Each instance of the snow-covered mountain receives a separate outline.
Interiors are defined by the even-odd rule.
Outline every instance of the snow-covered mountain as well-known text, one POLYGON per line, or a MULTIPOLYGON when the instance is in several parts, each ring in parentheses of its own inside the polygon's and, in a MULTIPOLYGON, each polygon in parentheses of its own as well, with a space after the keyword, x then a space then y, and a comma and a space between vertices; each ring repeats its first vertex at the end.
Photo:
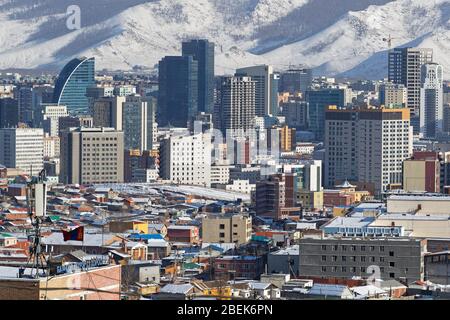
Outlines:
POLYGON ((353 76, 364 78, 378 78, 386 76, 387 44, 383 39, 391 34, 394 46, 413 46, 432 47, 435 52, 435 59, 450 71, 450 0, 175 0, 0 0, 0 69, 18 68, 27 69, 35 68, 57 70, 73 57, 83 55, 96 57, 98 69, 129 70, 137 66, 154 68, 163 55, 180 55, 181 41, 191 38, 207 38, 216 43, 216 73, 232 73, 236 68, 253 64, 272 63, 276 69, 285 69, 290 65, 303 64, 315 68, 318 74, 353 76), (81 30, 69 30, 66 26, 66 8, 75 4, 81 8, 81 30))

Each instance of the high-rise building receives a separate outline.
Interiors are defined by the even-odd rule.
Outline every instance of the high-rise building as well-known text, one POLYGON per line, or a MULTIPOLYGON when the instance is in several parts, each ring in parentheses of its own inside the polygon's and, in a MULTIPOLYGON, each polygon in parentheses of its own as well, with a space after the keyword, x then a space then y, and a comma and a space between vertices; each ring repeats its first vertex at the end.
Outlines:
POLYGON ((411 157, 412 151, 412 129, 410 125, 410 111, 406 108, 400 109, 371 109, 361 110, 358 115, 358 119, 356 137, 357 135, 358 181, 373 184, 375 195, 380 196, 382 192, 392 187, 400 186, 402 182, 403 165, 403 161, 411 157))
MULTIPOLYGON (((422 65, 433 62, 433 50, 425 48, 395 48, 389 52, 388 71, 388 80, 395 84, 403 84, 407 89, 407 106, 411 111, 411 118, 418 118, 420 114, 420 101, 421 79, 421 69, 422 65)), ((418 121, 412 119, 412 121, 415 126, 414 131, 419 132, 418 121)))
POLYGON ((191 135, 170 136, 162 140, 160 146, 160 175, 161 179, 170 181, 174 183, 188 185, 211 186, 211 157, 212 147, 210 134, 201 134, 191 135))
POLYGON ((326 109, 330 106, 337 106, 339 109, 345 106, 345 89, 321 89, 319 90, 314 90, 306 91, 306 100, 309 105, 308 121, 308 125, 309 131, 313 132, 317 141, 323 141, 325 133, 325 115, 326 109))
POLYGON ((43 129, 23 128, 5 128, 0 130, 0 163, 9 168, 18 168, 32 175, 36 175, 43 169, 44 137, 44 133, 43 129))
POLYGON ((255 83, 255 112, 256 116, 264 117, 271 114, 272 108, 272 100, 271 96, 272 92, 273 70, 273 66, 263 65, 255 66, 237 69, 236 72, 236 76, 243 78, 244 77, 250 77, 255 83))
POLYGON ((206 40, 190 40, 182 43, 182 56, 192 56, 198 63, 198 111, 201 112, 212 113, 214 105, 214 69, 215 65, 214 60, 214 50, 215 44, 206 40))
POLYGON ((57 134, 61 137, 63 132, 68 129, 71 128, 79 128, 77 127, 92 128, 93 126, 93 118, 89 116, 68 116, 66 117, 60 117, 59 120, 59 134, 57 134))
POLYGON ((124 97, 115 96, 113 97, 101 97, 96 99, 93 103, 92 111, 93 119, 93 127, 104 127, 113 128, 118 131, 122 131, 123 115, 123 105, 127 99, 124 97))
POLYGON ((441 65, 434 63, 429 63, 422 65, 420 99, 420 131, 424 138, 429 138, 433 139, 438 137, 443 131, 444 108, 443 103, 443 68, 441 65))
POLYGON ((17 126, 19 122, 19 118, 18 101, 14 99, 10 98, 4 98, 0 99, 0 128, 12 128, 17 126))
POLYGON ((86 96, 88 100, 88 104, 90 113, 92 115, 93 111, 94 102, 99 99, 105 97, 113 97, 114 95, 114 87, 112 86, 91 86, 93 87, 88 87, 86 90, 86 96))
POLYGON ((159 63, 159 83, 157 119, 158 125, 162 127, 171 126, 186 128, 190 119, 194 118, 198 111, 198 62, 191 56, 177 57, 179 56, 165 56, 159 63))
POLYGON ((357 157, 358 153, 357 146, 357 111, 350 109, 341 109, 330 107, 326 113, 325 119, 326 123, 325 128, 325 138, 324 142, 325 150, 324 183, 327 188, 333 188, 338 182, 347 180, 356 181, 358 177, 358 166, 357 157))
POLYGON ((51 136, 47 134, 45 134, 44 141, 44 158, 52 158, 59 157, 60 153, 60 138, 57 136, 51 136))
POLYGON ((68 111, 66 106, 54 104, 41 104, 41 112, 35 116, 34 123, 34 127, 40 127, 44 128, 44 132, 49 134, 51 136, 59 136, 59 119, 64 117, 68 117, 69 115, 68 111))
POLYGON ((312 82, 312 69, 290 69, 281 74, 279 90, 281 92, 288 92, 292 94, 299 93, 303 94, 310 89, 312 82))
POLYGON ((444 106, 443 117, 443 131, 448 134, 450 134, 450 105, 446 105, 444 106))
POLYGON ((125 149, 130 150, 151 150, 153 143, 153 121, 152 105, 144 98, 140 96, 127 96, 126 100, 123 104, 123 129, 125 136, 125 149))
POLYGON ((297 98, 291 99, 289 101, 281 103, 281 116, 285 117, 285 121, 288 126, 298 129, 302 130, 306 130, 308 125, 308 111, 309 105, 308 103, 297 98))
POLYGON ((385 83, 379 86, 379 97, 380 105, 388 107, 407 107, 407 91, 406 87, 402 84, 385 83))
POLYGON ((325 164, 325 187, 332 187, 345 180, 356 181, 363 185, 367 185, 376 196, 380 196, 382 192, 392 187, 402 185, 403 161, 412 155, 412 133, 410 125, 410 118, 409 109, 405 108, 394 109, 386 108, 351 110, 342 110, 332 107, 326 113, 325 164))
POLYGON ((296 129, 288 126, 283 126, 281 127, 273 127, 267 129, 267 136, 268 148, 271 149, 272 145, 272 141, 279 145, 279 150, 276 152, 291 152, 295 150, 296 144, 296 129), (279 135, 275 138, 273 135, 279 135))
POLYGON ((60 182, 68 184, 83 184, 106 183, 120 183, 124 182, 124 133, 116 131, 112 128, 72 128, 63 132, 61 139, 61 167, 60 182))
POLYGON ((95 58, 89 58, 83 57, 81 58, 76 58, 70 61, 63 69, 56 80, 54 94, 53 102, 59 105, 66 105, 70 113, 85 113, 89 111, 89 103, 87 95, 86 97, 87 89, 95 84, 95 58))
POLYGON ((271 100, 270 105, 270 110, 269 114, 274 117, 278 116, 279 112, 279 104, 278 93, 280 78, 280 74, 278 73, 273 73, 271 76, 270 88, 271 92, 270 97, 271 100))
POLYGON ((219 88, 220 96, 218 97, 217 104, 218 112, 215 113, 215 117, 220 119, 214 121, 225 136, 227 134, 227 130, 248 130, 254 128, 255 109, 256 103, 255 98, 256 82, 251 77, 239 76, 232 77, 223 77, 219 88))

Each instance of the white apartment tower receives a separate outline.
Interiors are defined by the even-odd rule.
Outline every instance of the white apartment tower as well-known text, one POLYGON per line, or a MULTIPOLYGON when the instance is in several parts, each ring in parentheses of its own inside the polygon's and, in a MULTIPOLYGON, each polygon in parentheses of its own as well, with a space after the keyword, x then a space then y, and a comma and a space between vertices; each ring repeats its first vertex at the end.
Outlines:
POLYGON ((410 112, 408 108, 374 108, 357 110, 329 108, 326 113, 325 140, 325 187, 332 187, 346 180, 357 181, 364 185, 378 196, 391 187, 401 185, 403 172, 403 161, 409 158, 412 154, 412 128, 410 122, 410 112))
POLYGON ((44 146, 44 133, 43 129, 37 128, 6 128, 4 129, 0 129, 0 164, 1 164, 9 168, 18 168, 32 175, 37 175, 43 168, 44 146))
POLYGON ((261 65, 259 66, 255 66, 237 69, 236 72, 236 76, 247 76, 252 78, 252 80, 256 82, 255 89, 255 110, 256 116, 260 116, 263 117, 272 113, 272 97, 271 99, 272 91, 272 82, 274 81, 273 72, 273 67, 266 65, 261 65))
POLYGON ((168 180, 174 183, 186 185, 193 185, 210 187, 211 183, 211 154, 212 150, 211 135, 202 133, 195 135, 189 135, 169 136, 162 140, 160 146, 160 177, 164 180, 168 180))
POLYGON ((254 128, 255 118, 256 114, 255 112, 256 102, 255 98, 256 82, 250 77, 242 76, 237 76, 233 77, 224 77, 222 80, 220 92, 220 124, 219 126, 223 134, 226 135, 228 130, 242 130, 246 131, 254 128))
POLYGON ((356 127, 356 134, 357 138, 356 145, 358 176, 358 181, 372 185, 376 196, 380 196, 383 191, 387 190, 391 187, 401 185, 403 174, 403 161, 410 158, 412 154, 412 128, 410 124, 410 111, 406 108, 399 109, 374 109, 360 110, 358 113, 358 119, 356 127))
POLYGON ((443 132, 443 120, 444 116, 443 95, 443 66, 435 63, 429 63, 422 66, 422 74, 421 81, 422 85, 421 89, 420 118, 420 133, 424 138, 435 139, 439 134, 443 132))

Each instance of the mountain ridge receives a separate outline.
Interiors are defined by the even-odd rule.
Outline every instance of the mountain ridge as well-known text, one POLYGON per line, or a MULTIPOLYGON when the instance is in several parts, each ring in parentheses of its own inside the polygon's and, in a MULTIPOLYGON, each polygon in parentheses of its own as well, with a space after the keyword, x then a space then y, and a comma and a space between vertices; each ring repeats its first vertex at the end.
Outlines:
POLYGON ((154 70, 159 60, 165 55, 180 55, 181 41, 191 38, 206 38, 216 43, 216 74, 230 74, 237 68, 250 65, 268 63, 280 70, 288 68, 290 64, 312 66, 317 74, 377 79, 387 76, 387 43, 382 40, 390 34, 394 37, 394 46, 405 46, 412 43, 433 48, 436 62, 443 64, 446 71, 450 68, 450 3, 446 0, 316 0, 191 0, 98 0, 93 3, 89 0, 0 0, 0 27, 6 37, 0 37, 0 69, 59 69, 73 57, 83 55, 96 57, 98 69, 127 71, 139 66, 154 70), (81 9, 81 30, 66 29, 66 7, 76 3, 81 9))

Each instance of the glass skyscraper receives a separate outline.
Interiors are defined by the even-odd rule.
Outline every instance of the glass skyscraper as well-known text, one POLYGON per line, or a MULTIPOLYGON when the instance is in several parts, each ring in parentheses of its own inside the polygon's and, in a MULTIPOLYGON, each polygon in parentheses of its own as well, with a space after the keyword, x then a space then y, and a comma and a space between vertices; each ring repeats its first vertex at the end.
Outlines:
POLYGON ((181 127, 185 128, 190 120, 198 114, 198 62, 191 56, 165 56, 159 63, 159 88, 157 113, 158 117, 157 121, 160 127, 168 126, 181 127))
POLYGON ((327 107, 332 105, 336 106, 340 108, 344 107, 345 101, 345 94, 344 90, 340 89, 321 89, 314 91, 306 91, 306 100, 309 104, 308 117, 308 121, 309 131, 314 132, 316 141, 323 141, 325 133, 325 114, 327 107))
POLYGON ((198 63, 198 112, 212 113, 214 105, 214 51, 215 45, 207 40, 193 40, 182 43, 182 56, 192 56, 198 63))
POLYGON ((66 105, 71 114, 81 114, 89 111, 89 106, 88 99, 86 96, 86 89, 91 86, 95 85, 95 58, 88 58, 84 57, 82 58, 76 58, 70 61, 63 69, 59 75, 55 85, 54 98, 53 102, 59 105, 66 105))

